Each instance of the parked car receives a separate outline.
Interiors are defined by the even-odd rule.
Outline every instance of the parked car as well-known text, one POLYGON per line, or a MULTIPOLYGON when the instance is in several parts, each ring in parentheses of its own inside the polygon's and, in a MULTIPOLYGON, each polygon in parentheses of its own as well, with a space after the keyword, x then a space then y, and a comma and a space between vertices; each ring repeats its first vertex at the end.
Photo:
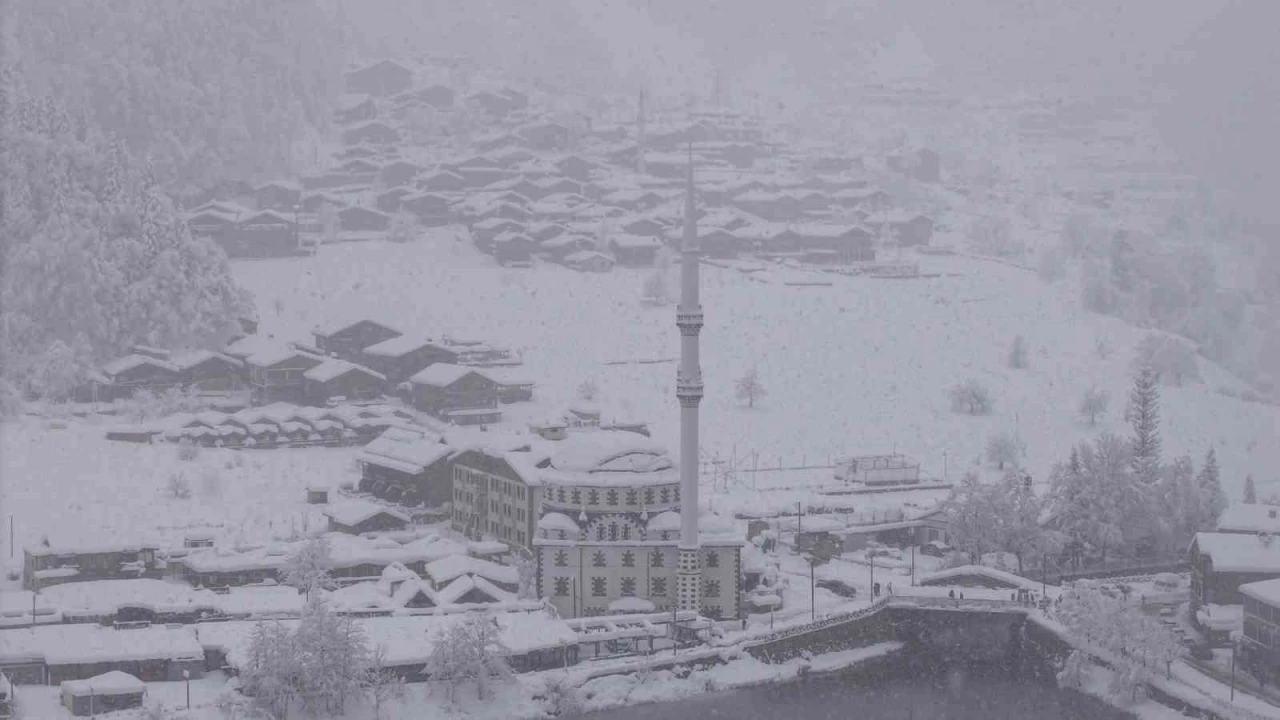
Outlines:
POLYGON ((920 551, 922 554, 941 558, 954 550, 948 544, 935 540, 927 543, 921 546, 920 551))

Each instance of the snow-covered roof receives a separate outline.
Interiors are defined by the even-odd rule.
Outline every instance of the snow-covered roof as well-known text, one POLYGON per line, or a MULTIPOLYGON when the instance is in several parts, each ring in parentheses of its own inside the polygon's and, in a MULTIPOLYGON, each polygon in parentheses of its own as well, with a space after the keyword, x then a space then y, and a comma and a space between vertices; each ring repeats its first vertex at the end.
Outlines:
POLYGON ((631 596, 629 597, 622 597, 610 603, 608 607, 610 612, 625 613, 651 613, 655 611, 656 607, 652 601, 645 598, 631 596))
POLYGON ((431 338, 420 335, 402 335, 375 344, 365 348, 362 352, 380 357, 397 358, 424 347, 434 344, 431 338))
POLYGON ((656 248, 661 246, 660 242, 656 237, 618 233, 610 236, 609 242, 621 248, 633 249, 644 248, 656 248))
POLYGON ((266 348, 248 357, 245 363, 261 368, 268 368, 295 357, 305 357, 320 360, 324 358, 310 352, 288 345, 278 345, 273 348, 266 348))
POLYGON ((612 471, 643 472, 653 472, 672 467, 671 459, 663 445, 635 433, 616 431, 601 431, 577 434, 559 443, 556 451, 551 458, 551 467, 563 472, 581 472, 590 473, 612 471), (614 463, 622 459, 621 465, 614 463))
POLYGON ((1273 607, 1280 607, 1280 578, 1239 585, 1239 589, 1242 594, 1273 607))
POLYGON ((388 468, 417 475, 441 459, 455 453, 455 448, 440 442, 436 438, 397 429, 391 428, 364 447, 357 460, 388 468))
POLYGON ((609 263, 613 264, 613 259, 607 255, 594 250, 583 250, 568 254, 564 258, 565 262, 571 264, 583 263, 598 258, 602 258, 609 263))
POLYGON ((380 380, 385 381, 385 376, 367 367, 336 358, 328 358, 321 363, 305 371, 303 375, 306 379, 321 383, 328 382, 348 373, 355 372, 380 380))
POLYGON ((386 514, 407 523, 410 519, 403 513, 393 508, 362 500, 353 500, 329 506, 323 514, 341 525, 354 526, 380 514, 386 514))
POLYGON ((67 665, 154 660, 198 659, 203 657, 203 650, 191 626, 172 627, 157 625, 125 631, 93 624, 60 624, 56 625, 41 625, 18 632, 7 631, 0 646, 0 662, 41 658, 49 665, 67 665))
POLYGON ((469 374, 474 373, 488 378, 488 375, 474 367, 445 363, 434 363, 410 378, 411 383, 427 385, 438 387, 446 387, 456 382, 469 374))
POLYGON ((1253 503, 1239 503, 1228 506, 1217 519, 1217 531, 1224 532, 1257 533, 1261 532, 1280 533, 1280 507, 1253 503))
POLYGON ((476 575, 503 584, 514 585, 518 583, 518 574, 515 568, 494 563, 490 561, 465 555, 453 555, 428 563, 425 568, 426 573, 439 588, 443 585, 463 575, 476 575))
POLYGON ((1193 544, 1199 548, 1199 552, 1210 557, 1215 572, 1251 572, 1255 573, 1274 572, 1280 575, 1280 540, 1267 541, 1263 538, 1256 535, 1231 533, 1212 533, 1202 532, 1196 534, 1193 544))
POLYGON ((171 372, 179 372, 178 368, 171 363, 141 354, 131 354, 109 362, 103 366, 102 371, 109 376, 114 376, 135 368, 147 365, 159 368, 171 372))
POLYGON ((174 356, 171 360, 172 365, 181 370, 187 370, 211 359, 216 358, 240 368, 244 364, 239 360, 226 354, 208 350, 196 350, 174 356))
POLYGON ((554 530, 563 531, 571 535, 576 538, 580 532, 580 528, 576 522, 568 516, 562 513, 556 512, 548 512, 541 517, 537 524, 538 529, 545 530, 554 530))
POLYGON ((314 331, 315 335, 326 337, 334 335, 363 323, 369 323, 401 335, 399 330, 385 323, 367 318, 358 318, 360 319, 345 321, 337 321, 326 326, 317 327, 314 331))
POLYGON ((918 579, 918 583, 924 585, 946 585, 948 580, 959 577, 970 576, 981 576, 1011 588, 1040 589, 1041 584, 1008 572, 994 568, 976 565, 965 565, 923 575, 918 579))
POLYGON ((94 695, 99 696, 138 694, 146 692, 146 684, 137 678, 122 671, 110 671, 106 673, 82 680, 73 680, 63 681, 61 685, 62 692, 74 696, 94 695))
POLYGON ((279 341, 264 335, 253 334, 240 338, 228 344, 224 349, 224 353, 240 358, 246 358, 283 345, 279 341))
POLYGON ((679 513, 674 511, 665 511, 652 516, 646 524, 646 530, 649 532, 666 532, 679 531, 681 527, 681 518, 679 513))

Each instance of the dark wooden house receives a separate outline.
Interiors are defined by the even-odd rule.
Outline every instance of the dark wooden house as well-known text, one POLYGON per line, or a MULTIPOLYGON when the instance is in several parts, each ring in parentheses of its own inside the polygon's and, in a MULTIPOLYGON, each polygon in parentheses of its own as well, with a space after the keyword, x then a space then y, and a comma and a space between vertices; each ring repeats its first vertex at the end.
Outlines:
POLYGON ((181 382, 188 387, 197 391, 220 392, 239 390, 247 381, 247 373, 245 365, 241 360, 218 352, 201 350, 176 356, 170 361, 180 372, 181 382))
POLYGON ((313 331, 317 348, 323 353, 353 362, 360 362, 362 358, 361 352, 369 346, 402 336, 401 332, 389 326, 370 319, 361 319, 356 321, 340 323, 324 328, 319 328, 313 331))
POLYGON ((609 238, 608 245, 616 261, 619 265, 631 267, 649 267, 653 265, 656 259, 658 251, 661 247, 661 243, 656 237, 625 234, 616 234, 609 238))
POLYGON ((1225 605, 1239 605, 1243 602, 1239 587, 1244 584, 1280 578, 1280 541, 1275 541, 1271 535, 1250 535, 1230 533, 1211 533, 1201 532, 1196 535, 1189 547, 1189 559, 1191 566, 1191 603, 1194 608, 1208 604, 1225 605))
POLYGON ((741 239, 731 231, 721 228, 712 228, 699 234, 699 243, 705 256, 715 258, 730 258, 735 257, 743 250, 747 248, 741 239))
POLYGON ((313 214, 321 212, 326 206, 338 209, 345 207, 345 203, 338 199, 321 191, 304 196, 301 203, 303 212, 313 214))
POLYGON ((394 214, 400 212, 402 208, 402 201, 405 197, 417 194, 415 190, 408 187, 401 186, 395 187, 377 195, 375 199, 375 205, 379 211, 389 214, 394 214))
POLYGON ((263 404, 279 401, 302 403, 305 399, 305 372, 323 362, 325 357, 292 347, 273 349, 251 355, 246 361, 249 371, 249 382, 256 402, 263 404))
POLYGON ((343 131, 342 136, 343 143, 348 146, 365 144, 376 145, 390 145, 399 143, 402 139, 398 130, 380 121, 377 120, 355 126, 343 131))
POLYGON ((492 217, 474 222, 469 226, 473 242, 482 252, 491 253, 494 240, 501 234, 509 232, 523 232, 525 226, 518 221, 500 217, 492 217))
POLYGON ((451 203, 448 198, 434 192, 421 192, 401 197, 399 205, 401 209, 413 213, 422 225, 437 226, 449 224, 455 221, 455 216, 451 209, 451 203))
POLYGON ((516 103, 510 98, 494 92, 483 91, 471 95, 466 98, 468 104, 491 116, 500 117, 507 115, 516 109, 516 103))
POLYGON ((383 60, 347 73, 345 79, 347 92, 363 94, 378 97, 390 96, 406 91, 412 86, 413 72, 405 66, 390 60, 383 60))
POLYGON ((259 209, 268 209, 291 212, 299 205, 301 198, 301 188, 297 183, 280 180, 266 183, 255 189, 254 198, 259 209))
POLYGON ((368 232, 385 231, 390 227, 391 217, 385 213, 372 209, 356 206, 343 208, 337 212, 341 229, 345 231, 361 231, 368 232))
POLYGON ((875 248, 874 239, 870 232, 864 228, 855 226, 816 224, 800 224, 787 229, 777 241, 790 249, 803 253, 806 260, 813 262, 846 264, 854 262, 869 262, 875 260, 875 248))
POLYGON ((803 216, 805 210, 800 200, 786 193, 758 191, 750 191, 733 198, 731 202, 734 207, 771 222, 794 222, 803 216))
POLYGON ((329 358, 320 364, 304 372, 304 395, 308 403, 317 406, 324 406, 338 397, 350 401, 375 399, 384 395, 387 390, 387 377, 369 368, 339 358, 329 358))
POLYGON ((300 244, 299 229, 293 215, 288 215, 272 210, 263 210, 240 220, 228 234, 224 246, 231 257, 265 258, 270 257, 284 257, 298 254, 300 244))
POLYGON ((102 369, 102 374, 107 381, 107 386, 102 389, 99 399, 106 400, 131 396, 139 389, 161 391, 182 385, 182 372, 170 362, 139 353, 134 353, 107 363, 102 369))
POLYGON ((410 519, 398 510, 367 501, 351 501, 332 505, 324 513, 328 520, 328 528, 330 532, 340 532, 355 535, 371 532, 404 530, 410 519))
POLYGON ((403 160, 397 160, 383 166, 380 171, 379 178, 385 186, 391 187, 411 184, 414 179, 422 172, 422 168, 416 164, 403 160))
POLYGON ((497 422, 502 417, 498 407, 497 383, 482 372, 472 367, 437 362, 410 378, 414 405, 419 409, 456 424, 481 424, 497 422))
POLYGON ((157 578, 161 575, 156 558, 157 548, 152 546, 125 544, 96 547, 62 547, 55 545, 43 544, 24 548, 23 589, 30 590, 66 583, 108 579, 157 578))
POLYGON ((564 176, 582 183, 590 182, 592 172, 597 165, 576 155, 569 155, 559 160, 555 163, 557 168, 562 172, 564 176))
POLYGON ((364 447, 357 459, 361 469, 361 479, 358 486, 362 492, 368 492, 381 499, 407 506, 440 507, 450 502, 452 491, 452 466, 450 459, 457 450, 421 433, 394 428, 385 432, 364 447))
POLYGON ((934 221, 926 215, 900 210, 893 210, 869 215, 865 221, 867 226, 878 233, 884 232, 902 246, 915 246, 928 245, 931 239, 934 227, 934 221))
POLYGON ((347 124, 372 121, 378 117, 378 108, 373 98, 369 95, 358 93, 348 93, 339 97, 334 113, 334 120, 340 124, 347 124))
POLYGON ((389 383, 398 384, 406 381, 417 373, 435 363, 455 363, 459 355, 454 351, 430 339, 410 336, 400 336, 366 347, 361 354, 364 359, 364 364, 380 372, 387 377, 389 383))
MULTIPOLYGON (((539 243, 539 248, 542 253, 552 260, 558 262, 565 262, 570 255, 582 252, 594 252, 596 245, 595 239, 584 235, 566 233, 539 243)), ((614 259, 604 256, 608 261, 608 269, 612 268, 614 259)), ((599 261, 593 261, 598 265, 599 261)))
POLYGON ((494 258, 502 266, 522 265, 527 266, 531 261, 536 245, 530 237, 522 232, 510 231, 499 234, 493 239, 492 250, 494 258))
POLYGON ((569 144, 571 134, 569 128, 559 123, 551 122, 545 122, 523 126, 516 130, 516 134, 523 140, 527 147, 540 151, 552 151, 567 148, 569 144))

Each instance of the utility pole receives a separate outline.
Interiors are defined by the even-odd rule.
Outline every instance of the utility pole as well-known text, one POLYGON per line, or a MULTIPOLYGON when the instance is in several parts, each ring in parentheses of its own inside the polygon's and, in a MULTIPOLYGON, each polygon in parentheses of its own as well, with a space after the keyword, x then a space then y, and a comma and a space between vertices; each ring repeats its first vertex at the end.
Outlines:
POLYGON ((797 501, 797 533, 799 534, 802 530, 802 518, 801 501, 797 501))
POLYGON ((808 559, 810 567, 811 593, 811 621, 816 621, 816 594, 815 571, 815 560, 811 555, 808 559))
POLYGON ((911 584, 914 588, 915 582, 915 575, 916 577, 915 567, 916 545, 912 543, 911 550, 911 584))

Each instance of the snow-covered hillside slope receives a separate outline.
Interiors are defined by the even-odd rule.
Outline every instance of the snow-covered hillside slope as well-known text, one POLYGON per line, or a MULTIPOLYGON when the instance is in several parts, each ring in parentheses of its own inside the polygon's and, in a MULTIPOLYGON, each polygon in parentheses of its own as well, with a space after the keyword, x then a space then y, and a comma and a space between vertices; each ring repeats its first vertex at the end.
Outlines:
MULTIPOLYGON (((702 406, 704 449, 724 456, 757 452, 762 462, 794 464, 846 454, 901 452, 921 458, 926 475, 957 477, 980 459, 991 433, 1015 431, 1027 442, 1028 467, 1039 481, 1073 444, 1103 430, 1126 432, 1123 416, 1133 352, 1144 331, 1081 310, 1071 289, 1045 286, 1033 273, 993 262, 956 257, 921 258, 922 270, 943 276, 903 281, 772 270, 751 274, 703 265, 706 324, 702 336, 706 397, 702 406), (953 414, 947 393, 952 384, 975 377, 995 394, 995 412, 986 418, 953 414), (1111 393, 1111 409, 1095 428, 1083 423, 1077 411, 1082 393, 1094 385, 1111 393), (734 397, 734 381, 754 365, 769 394, 751 411, 734 397), (1030 346, 1030 369, 1009 370, 1005 358, 1016 334, 1024 335, 1030 346), (784 285, 798 276, 832 282, 831 287, 784 285)), ((611 360, 675 358, 679 348, 673 308, 642 305, 642 284, 650 271, 620 269, 604 275, 582 274, 548 264, 529 269, 499 269, 448 230, 417 244, 367 243, 327 246, 314 258, 239 263, 232 272, 257 296, 264 331, 284 340, 309 340, 314 325, 368 316, 389 322, 406 332, 451 332, 522 350, 525 374, 538 382, 537 404, 503 406, 509 417, 517 419, 563 409, 584 379, 598 382, 605 413, 653 422, 655 437, 676 450, 678 433, 673 363, 607 365, 611 360)), ((1238 499, 1245 474, 1252 472, 1266 495, 1280 459, 1280 408, 1241 402, 1215 392, 1238 384, 1225 372, 1202 360, 1203 385, 1165 389, 1162 431, 1166 456, 1188 453, 1199 463, 1210 444, 1216 445, 1227 494, 1238 499)))

